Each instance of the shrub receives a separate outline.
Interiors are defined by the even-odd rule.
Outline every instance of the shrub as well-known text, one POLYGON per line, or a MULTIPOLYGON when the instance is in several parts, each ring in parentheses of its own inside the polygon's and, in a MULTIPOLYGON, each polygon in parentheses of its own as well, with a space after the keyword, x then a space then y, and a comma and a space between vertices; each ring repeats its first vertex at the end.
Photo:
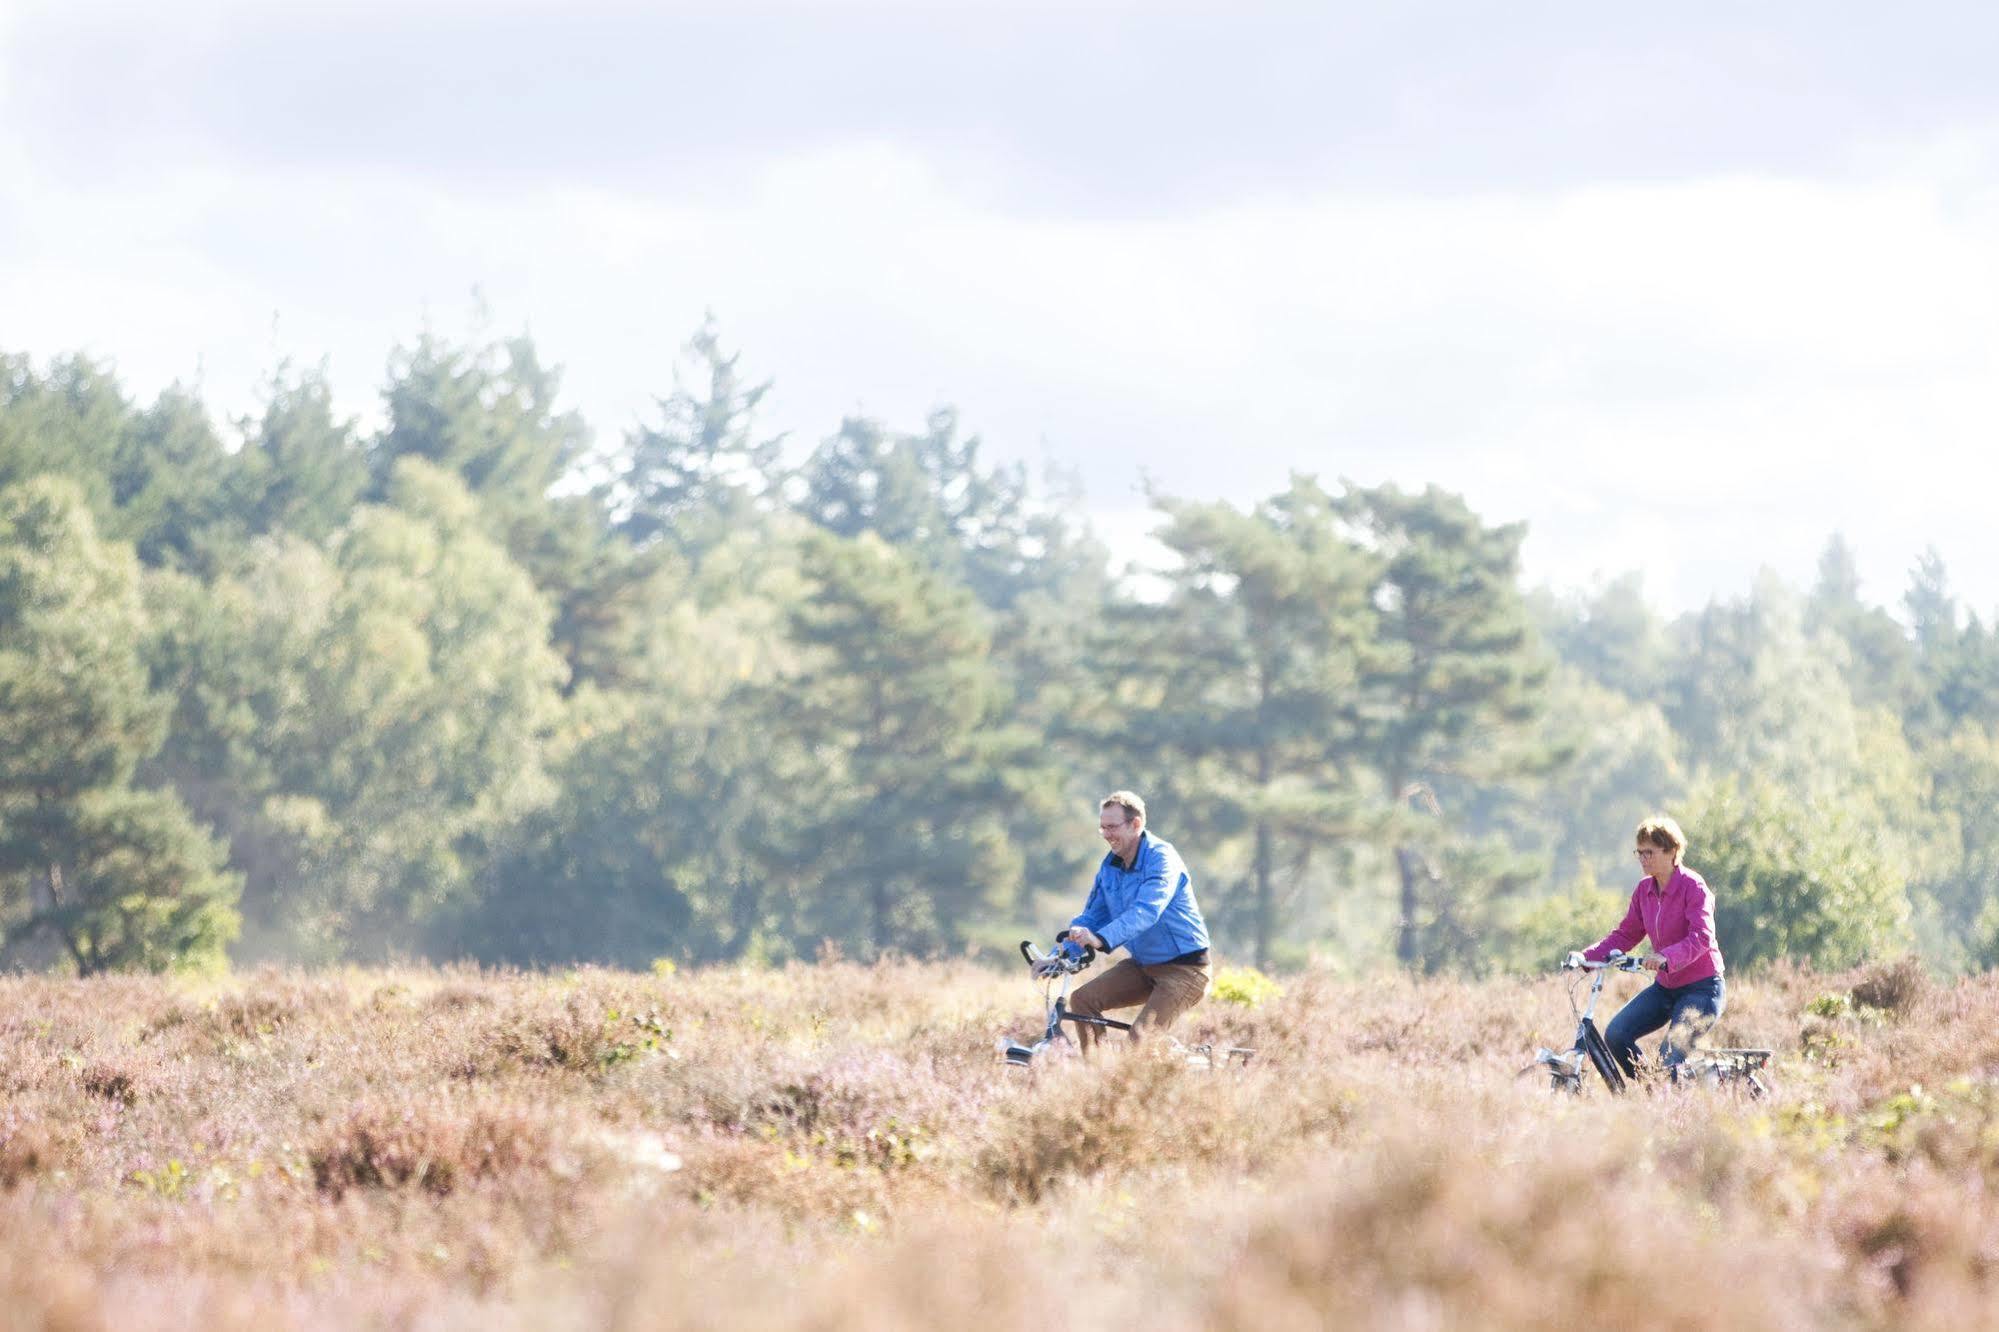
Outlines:
POLYGON ((1857 1003, 1899 1015, 1908 1010, 1928 992, 1931 983, 1927 972, 1920 960, 1912 955, 1906 955, 1898 959, 1868 968, 1851 990, 1852 999, 1857 1003))
POLYGON ((512 1175, 550 1162, 555 1144, 549 1120, 521 1102, 372 1101, 358 1106, 323 1135, 306 1156, 316 1188, 336 1198, 355 1188, 416 1188, 442 1196, 467 1185, 512 1175))
POLYGON ((136 1078, 126 1069, 103 1064, 93 1064, 81 1070, 78 1076, 79 1083, 88 1094, 123 1105, 131 1105, 139 1098, 136 1078))
POLYGON ((1812 806, 1767 783, 1744 786, 1728 781, 1707 787, 1692 803, 1686 820, 1692 843, 1687 863, 1702 874, 1715 894, 1716 932, 1732 967, 1748 968, 1776 958, 1789 958, 1822 967, 1847 967, 1901 945, 1908 938, 1910 909, 1904 879, 1895 866, 1880 829, 1849 809, 1812 806))
POLYGON ((0 1189, 10 1189, 51 1167, 54 1155, 54 1141, 41 1120, 10 1109, 0 1115, 0 1189))
POLYGON ((1222 967, 1215 973, 1208 995, 1212 999, 1252 1008, 1282 996, 1283 987, 1254 966, 1222 967))

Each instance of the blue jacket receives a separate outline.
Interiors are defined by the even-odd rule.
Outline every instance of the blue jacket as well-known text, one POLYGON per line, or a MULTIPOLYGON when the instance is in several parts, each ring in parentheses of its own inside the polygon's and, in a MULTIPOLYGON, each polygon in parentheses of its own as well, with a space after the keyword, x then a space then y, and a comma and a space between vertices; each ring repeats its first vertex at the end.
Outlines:
POLYGON ((1084 926, 1099 936, 1110 950, 1124 945, 1135 962, 1152 966, 1209 947, 1209 936, 1192 888, 1191 877, 1175 848, 1147 832, 1141 834, 1131 870, 1124 869, 1114 854, 1107 854, 1097 873, 1083 910, 1070 924, 1084 926))

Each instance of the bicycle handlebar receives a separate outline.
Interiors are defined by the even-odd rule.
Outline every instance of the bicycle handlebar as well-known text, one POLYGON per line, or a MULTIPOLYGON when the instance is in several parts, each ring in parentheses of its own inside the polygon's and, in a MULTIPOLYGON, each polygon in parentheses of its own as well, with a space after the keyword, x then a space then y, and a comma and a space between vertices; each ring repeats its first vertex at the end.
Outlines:
POLYGON ((1094 948, 1061 940, 1054 951, 1038 954, 1032 941, 1023 939, 1019 946, 1021 954, 1031 967, 1038 967, 1052 962, 1059 971, 1074 975, 1089 967, 1097 954, 1094 948))
POLYGON ((1598 970, 1615 970, 1627 972, 1637 972, 1643 970, 1643 960, 1636 955, 1614 952, 1603 960, 1597 961, 1585 959, 1572 966, 1565 961, 1559 969, 1591 971, 1598 970))

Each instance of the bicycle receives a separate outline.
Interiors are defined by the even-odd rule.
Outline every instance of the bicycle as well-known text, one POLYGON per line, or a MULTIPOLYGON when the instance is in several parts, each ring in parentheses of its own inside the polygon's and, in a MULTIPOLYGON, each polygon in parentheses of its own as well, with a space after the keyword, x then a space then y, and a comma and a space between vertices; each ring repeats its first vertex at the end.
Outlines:
MULTIPOLYGON (((1563 962, 1561 970, 1596 971, 1585 1006, 1577 1010, 1574 983, 1568 988, 1572 1011, 1577 1017, 1576 1042, 1568 1052, 1557 1052, 1542 1048, 1537 1051, 1534 1067, 1548 1068, 1552 1089, 1580 1093, 1585 1062, 1594 1068, 1612 1094, 1624 1092, 1627 1080, 1592 1017, 1609 971, 1637 972, 1643 969, 1642 959, 1613 950, 1603 961, 1563 962)), ((1761 1076, 1773 1055, 1773 1050, 1756 1048, 1718 1048, 1693 1053, 1671 1072, 1673 1080, 1717 1087, 1738 1082, 1746 1086, 1752 1099, 1766 1095, 1770 1089, 1761 1076)))
MULTIPOLYGON (((1072 1012, 1065 1006, 1070 981, 1095 962, 1096 950, 1064 940, 1051 952, 1039 952, 1031 941, 1022 940, 1018 948, 1036 978, 1043 981, 1047 1020, 1043 1036, 1029 1046, 1002 1036, 996 1040, 996 1049, 1003 1063, 1015 1067, 1029 1067, 1047 1051, 1070 1042, 1062 1028, 1063 1021, 1128 1032, 1134 1028, 1132 1023, 1072 1012)), ((1169 1049, 1191 1066, 1208 1068, 1248 1062, 1256 1051, 1240 1047, 1216 1047, 1210 1043, 1188 1046, 1169 1036, 1169 1049)))
POLYGON ((1574 965, 1565 960, 1561 970, 1595 971, 1596 975, 1590 986, 1587 1003, 1578 1011, 1574 983, 1568 987, 1572 1011, 1578 1018, 1574 1045, 1568 1051, 1557 1052, 1544 1047, 1537 1050, 1533 1066, 1548 1068, 1553 1090, 1581 1093, 1585 1063, 1594 1068, 1611 1092, 1622 1093, 1626 1084, 1622 1071, 1593 1019, 1593 1013, 1609 971, 1637 972, 1643 969, 1639 957, 1613 950, 1604 961, 1584 961, 1574 965))

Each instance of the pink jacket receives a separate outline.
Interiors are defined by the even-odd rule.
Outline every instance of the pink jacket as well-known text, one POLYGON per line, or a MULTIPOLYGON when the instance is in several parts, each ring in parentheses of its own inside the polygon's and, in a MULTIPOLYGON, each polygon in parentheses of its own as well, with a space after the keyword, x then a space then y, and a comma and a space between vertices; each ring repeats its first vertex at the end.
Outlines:
POLYGON ((1644 877, 1634 890, 1629 908, 1621 924, 1583 955, 1591 961, 1602 961, 1612 949, 1628 952, 1641 940, 1650 938, 1654 953, 1664 959, 1667 968, 1656 976, 1662 985, 1679 987, 1723 973, 1723 958, 1714 934, 1714 895, 1697 872, 1678 866, 1663 892, 1651 876, 1644 877))

